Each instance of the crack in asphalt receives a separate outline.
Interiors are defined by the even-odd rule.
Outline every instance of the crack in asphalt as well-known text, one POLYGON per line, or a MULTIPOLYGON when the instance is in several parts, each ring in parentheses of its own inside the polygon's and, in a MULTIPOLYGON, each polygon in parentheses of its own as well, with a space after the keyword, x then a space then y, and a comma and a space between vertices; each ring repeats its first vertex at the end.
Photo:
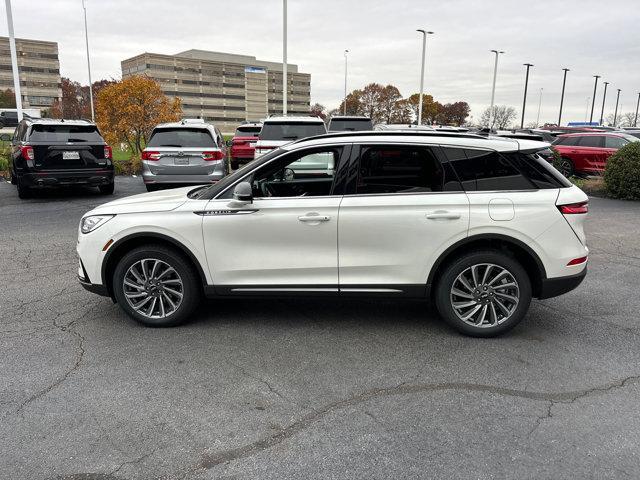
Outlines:
POLYGON ((393 387, 371 389, 341 400, 334 401, 305 415, 298 420, 274 434, 237 448, 211 453, 203 454, 200 461, 195 470, 210 469, 218 465, 249 457, 283 442, 309 427, 322 417, 334 412, 378 398, 400 395, 453 390, 461 390, 469 392, 480 392, 519 398, 550 402, 546 415, 539 417, 534 428, 530 431, 529 436, 547 418, 552 417, 551 408, 557 403, 571 404, 577 400, 594 394, 607 392, 614 389, 623 388, 629 383, 640 379, 640 375, 635 375, 604 385, 578 391, 551 393, 527 391, 481 384, 463 383, 448 383, 407 385, 403 384, 393 387))
POLYGON ((113 470, 106 475, 112 476, 119 472, 123 468, 126 466, 133 465, 140 463, 154 454, 158 449, 158 447, 150 452, 143 455, 133 460, 127 461, 120 464, 113 470))

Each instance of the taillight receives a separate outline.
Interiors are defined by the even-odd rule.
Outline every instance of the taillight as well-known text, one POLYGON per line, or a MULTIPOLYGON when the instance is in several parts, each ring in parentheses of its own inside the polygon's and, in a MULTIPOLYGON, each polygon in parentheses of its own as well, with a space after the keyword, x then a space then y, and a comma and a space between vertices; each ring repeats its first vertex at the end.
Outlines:
POLYGON ((105 145, 104 150, 104 158, 107 159, 111 160, 112 158, 112 147, 107 145, 105 145))
POLYGON ((588 213, 588 202, 584 202, 576 203, 572 204, 560 205, 558 207, 561 213, 566 215, 567 214, 584 214, 588 213))
POLYGON ((581 264, 587 262, 588 258, 589 257, 586 256, 582 257, 576 258, 568 262, 567 266, 572 266, 581 264))
POLYGON ((30 146, 21 146, 20 148, 22 157, 27 160, 34 160, 34 151, 32 147, 30 146))
POLYGON ((206 152, 202 152, 203 159, 206 161, 212 161, 221 160, 225 157, 224 156, 222 151, 204 151, 206 152))
POLYGON ((156 161, 159 160, 160 156, 160 152, 154 151, 143 151, 141 155, 141 159, 144 160, 156 161))

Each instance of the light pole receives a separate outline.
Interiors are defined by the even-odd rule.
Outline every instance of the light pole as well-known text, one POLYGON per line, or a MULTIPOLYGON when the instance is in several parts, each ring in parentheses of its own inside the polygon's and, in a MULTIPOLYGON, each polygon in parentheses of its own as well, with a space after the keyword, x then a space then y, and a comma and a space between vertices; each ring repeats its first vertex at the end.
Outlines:
POLYGON ((558 126, 561 126, 562 111, 563 107, 563 103, 565 91, 567 72, 570 71, 568 68, 563 68, 564 73, 563 80, 561 97, 559 115, 558 122, 558 126))
POLYGON ((92 121, 95 121, 94 106, 93 99, 92 86, 91 71, 89 51, 88 35, 87 22, 86 9, 85 0, 82 0, 82 5, 84 13, 85 38, 86 46, 87 63, 89 82, 89 90, 91 113, 91 117, 92 121))
POLYGON ((284 117, 287 115, 287 91, 288 87, 287 82, 287 0, 283 0, 283 104, 282 108, 284 117))
POLYGON ((536 126, 537 127, 539 126, 539 122, 541 110, 541 105, 543 94, 543 88, 540 88, 539 99, 537 115, 536 126))
POLYGON ((415 30, 423 34, 422 56, 421 63, 421 67, 420 90, 419 94, 418 117, 417 124, 420 125, 422 124, 422 113, 423 101, 424 79, 425 66, 426 46, 426 36, 434 34, 434 32, 430 31, 426 31, 422 29, 415 30))
POLYGON ((15 39, 12 16, 11 4, 10 0, 5 0, 9 38, 10 50, 14 87, 14 91, 16 103, 17 115, 18 123, 22 120, 23 116, 22 109, 22 99, 21 95, 19 73, 17 61, 17 57, 15 39))
POLYGON ((617 89, 617 96, 615 109, 614 118, 614 122, 613 126, 616 127, 617 123, 617 114, 619 102, 620 95, 621 89, 617 89))
POLYGON ((529 71, 530 67, 534 66, 533 64, 527 63, 526 64, 522 64, 527 67, 526 68, 526 74, 525 81, 524 94, 522 111, 521 124, 521 129, 524 128, 525 109, 526 105, 527 91, 528 87, 529 71))
POLYGON ((604 82, 604 89, 602 105, 601 113, 600 118, 600 125, 603 125, 604 119, 604 110, 606 97, 607 91, 607 87, 609 83, 610 82, 604 82))
POLYGON ((585 114, 584 121, 586 122, 588 117, 589 109, 589 103, 591 99, 591 97, 587 97, 586 99, 586 103, 585 114))
POLYGON ((490 107, 489 124, 489 128, 492 128, 492 119, 494 115, 494 104, 495 96, 496 80, 497 74, 498 60, 499 54, 504 54, 504 51, 495 50, 491 50, 495 55, 494 72, 493 77, 492 90, 490 107))
POLYGON ((592 123, 593 119, 594 108, 595 106, 596 92, 598 81, 598 79, 602 77, 598 75, 594 75, 593 77, 595 78, 594 89, 592 101, 591 111, 590 118, 589 122, 592 123))
POLYGON ((635 116, 634 121, 634 127, 638 126, 637 125, 638 113, 640 105, 640 91, 638 94, 638 99, 637 103, 635 116))
POLYGON ((343 113, 346 117, 347 111, 347 81, 348 61, 347 59, 349 51, 350 50, 346 49, 344 51, 345 67, 344 88, 344 104, 343 113))

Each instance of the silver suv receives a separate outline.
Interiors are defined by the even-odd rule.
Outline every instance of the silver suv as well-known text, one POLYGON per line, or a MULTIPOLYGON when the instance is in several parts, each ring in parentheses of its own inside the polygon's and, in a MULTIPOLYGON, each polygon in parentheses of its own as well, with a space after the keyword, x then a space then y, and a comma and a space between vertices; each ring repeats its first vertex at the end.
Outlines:
POLYGON ((218 128, 199 119, 186 119, 179 122, 161 124, 155 127, 145 149, 142 153, 142 174, 144 182, 148 191, 156 190, 161 184, 192 184, 215 183, 228 173, 227 156, 227 148, 222 135, 218 128))

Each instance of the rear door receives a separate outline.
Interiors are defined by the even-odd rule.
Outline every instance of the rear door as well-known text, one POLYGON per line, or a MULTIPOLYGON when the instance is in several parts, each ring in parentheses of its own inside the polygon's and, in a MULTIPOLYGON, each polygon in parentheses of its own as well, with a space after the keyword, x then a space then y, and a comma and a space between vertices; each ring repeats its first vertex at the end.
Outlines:
POLYGON ((438 146, 371 143, 357 147, 350 169, 350 180, 347 192, 340 206, 338 231, 340 288, 343 293, 386 292, 392 294, 424 294, 430 269, 440 254, 449 246, 467 235, 469 219, 469 201, 438 146))
POLYGON ((621 137, 613 135, 605 135, 604 156, 604 164, 602 168, 606 167, 606 162, 610 156, 617 152, 617 150, 629 143, 627 140, 621 137))
POLYGON ((586 164, 586 170, 591 173, 603 172, 607 156, 604 146, 604 135, 585 135, 580 137, 577 147, 581 161, 586 164))
POLYGON ((105 157, 105 143, 95 125, 74 125, 37 123, 31 125, 27 134, 26 142, 32 146, 34 153, 34 168, 43 170, 88 169, 104 168, 108 163, 105 157))
POLYGON ((161 128, 155 129, 145 149, 146 153, 159 160, 149 163, 152 173, 156 175, 210 175, 213 162, 222 162, 225 153, 219 148, 216 138, 205 128, 180 128, 161 128))

